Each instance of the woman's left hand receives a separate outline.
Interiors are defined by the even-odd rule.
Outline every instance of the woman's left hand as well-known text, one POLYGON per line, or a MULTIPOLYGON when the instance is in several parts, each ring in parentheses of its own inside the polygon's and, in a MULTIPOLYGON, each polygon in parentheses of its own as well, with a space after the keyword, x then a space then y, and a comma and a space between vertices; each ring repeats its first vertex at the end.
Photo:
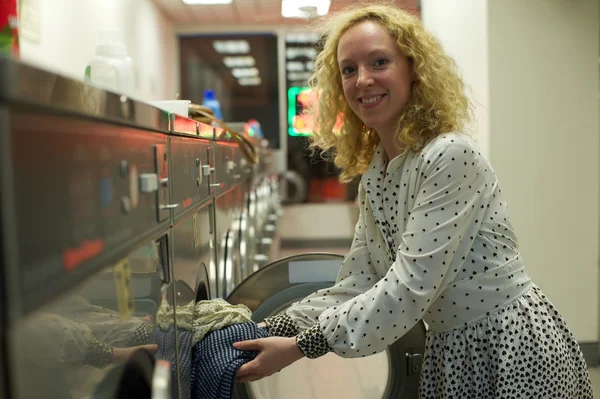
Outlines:
POLYGON ((234 347, 239 350, 250 350, 259 352, 255 359, 241 366, 236 375, 236 381, 241 383, 250 381, 254 381, 271 375, 290 365, 304 356, 296 344, 296 338, 273 337, 265 338, 234 343, 234 347))

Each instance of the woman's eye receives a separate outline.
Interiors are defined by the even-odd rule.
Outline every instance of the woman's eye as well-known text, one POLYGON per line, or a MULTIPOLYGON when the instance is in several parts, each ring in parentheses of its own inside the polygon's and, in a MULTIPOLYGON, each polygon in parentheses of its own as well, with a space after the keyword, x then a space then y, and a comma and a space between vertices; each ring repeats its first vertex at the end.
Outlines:
POLYGON ((354 68, 352 67, 345 67, 343 68, 342 69, 342 74, 345 75, 346 75, 350 74, 354 72, 354 68))
POLYGON ((383 59, 378 59, 375 61, 375 65, 378 66, 382 66, 388 63, 388 61, 389 60, 381 58, 383 59))

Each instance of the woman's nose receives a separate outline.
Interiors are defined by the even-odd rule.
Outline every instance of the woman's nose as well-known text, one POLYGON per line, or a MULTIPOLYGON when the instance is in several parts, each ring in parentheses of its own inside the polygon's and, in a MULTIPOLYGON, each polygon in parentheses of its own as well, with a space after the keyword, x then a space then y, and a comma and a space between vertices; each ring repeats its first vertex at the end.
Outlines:
POLYGON ((359 69, 358 73, 358 77, 356 85, 359 88, 364 88, 369 86, 373 84, 373 80, 369 72, 364 69, 359 69))

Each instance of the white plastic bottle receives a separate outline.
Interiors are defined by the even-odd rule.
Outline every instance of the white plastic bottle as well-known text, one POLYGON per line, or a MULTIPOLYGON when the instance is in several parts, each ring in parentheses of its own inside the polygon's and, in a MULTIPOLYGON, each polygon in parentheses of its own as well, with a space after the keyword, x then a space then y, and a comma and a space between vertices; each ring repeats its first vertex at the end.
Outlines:
POLYGON ((117 31, 109 30, 104 30, 99 32, 99 43, 96 47, 95 52, 95 56, 89 63, 85 71, 85 81, 94 85, 121 94, 132 95, 134 87, 133 64, 132 59, 128 56, 125 45, 121 41, 117 31))

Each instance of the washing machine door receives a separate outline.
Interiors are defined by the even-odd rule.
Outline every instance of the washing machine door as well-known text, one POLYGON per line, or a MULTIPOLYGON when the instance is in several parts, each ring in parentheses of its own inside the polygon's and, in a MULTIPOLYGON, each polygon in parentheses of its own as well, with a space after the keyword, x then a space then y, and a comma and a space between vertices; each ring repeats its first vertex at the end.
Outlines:
POLYGON ((171 366, 169 362, 164 360, 155 360, 154 356, 145 350, 141 349, 133 353, 133 354, 126 363, 114 367, 103 379, 96 387, 95 391, 90 398, 95 399, 127 399, 131 398, 148 399, 170 399, 172 391, 171 366))
MULTIPOLYGON (((343 397, 347 399, 374 399, 379 398, 410 399, 417 398, 420 370, 424 351, 426 330, 424 323, 420 322, 384 352, 363 358, 345 359, 331 353, 318 359, 311 360, 304 358, 278 373, 258 381, 244 384, 237 384, 234 397, 238 399, 271 399, 281 398, 292 399, 309 397, 319 399, 343 397)), ((228 299, 231 304, 246 304, 253 312, 253 320, 259 322, 286 309, 294 302, 298 301, 319 289, 332 286, 343 259, 341 255, 313 253, 293 256, 276 261, 262 268, 250 276, 232 292, 228 299)))
POLYGON ((239 250, 238 239, 239 235, 237 231, 228 230, 223 240, 222 255, 220 262, 220 282, 222 297, 227 298, 233 291, 236 286, 241 282, 239 263, 240 254, 239 250))
POLYGON ((239 244, 240 258, 240 282, 250 275, 252 267, 251 266, 250 260, 254 253, 251 249, 253 244, 253 233, 250 228, 248 207, 246 205, 239 216, 238 232, 237 230, 239 244))

